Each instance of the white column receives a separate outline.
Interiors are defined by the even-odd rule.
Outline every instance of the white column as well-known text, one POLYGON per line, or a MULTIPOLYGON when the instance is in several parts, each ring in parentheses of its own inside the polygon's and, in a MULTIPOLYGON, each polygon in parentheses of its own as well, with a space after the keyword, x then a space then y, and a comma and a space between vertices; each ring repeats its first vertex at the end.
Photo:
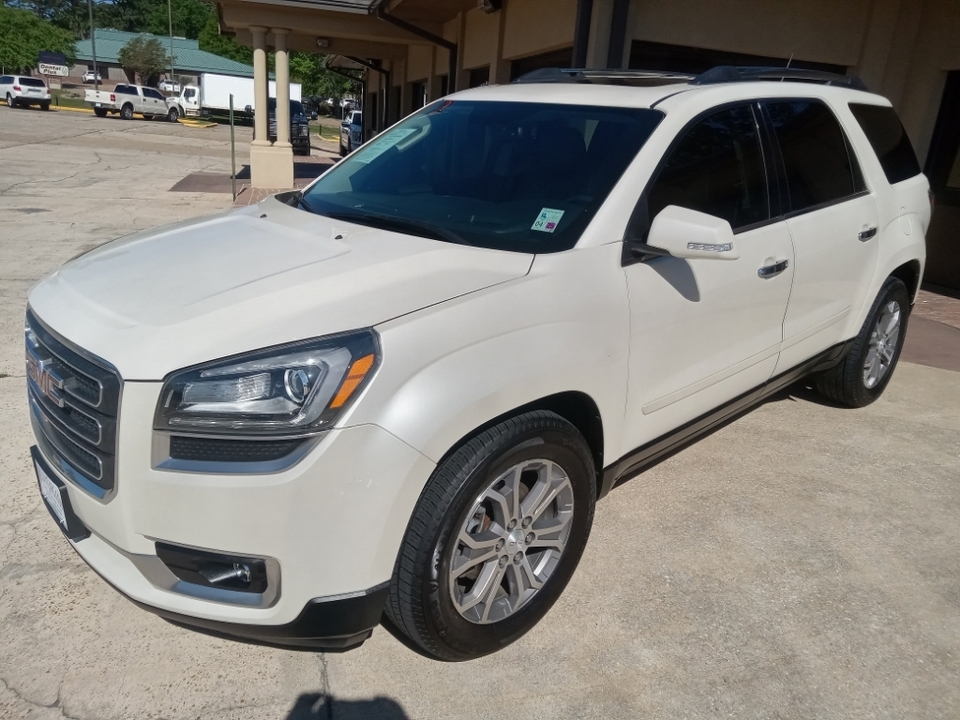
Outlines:
POLYGON ((267 65, 266 40, 266 28, 254 26, 250 28, 253 37, 254 87, 255 115, 254 119, 255 131, 255 139, 251 144, 259 146, 269 146, 268 119, 268 103, 269 79, 267 65))
POLYGON ((291 121, 290 114, 289 55, 287 49, 287 29, 273 28, 272 32, 274 36, 275 48, 276 98, 277 139, 275 144, 280 147, 291 147, 290 138, 291 121))

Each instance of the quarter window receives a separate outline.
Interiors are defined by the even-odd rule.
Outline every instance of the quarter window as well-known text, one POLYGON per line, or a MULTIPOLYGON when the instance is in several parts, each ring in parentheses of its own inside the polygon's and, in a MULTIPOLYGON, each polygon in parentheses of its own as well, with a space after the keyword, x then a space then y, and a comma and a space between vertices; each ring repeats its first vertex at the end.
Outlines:
POLYGON ((768 219, 770 215, 763 157, 753 110, 747 105, 719 111, 698 122, 685 132, 678 144, 671 150, 648 193, 647 201, 650 222, 666 206, 675 205, 723 218, 736 230, 768 219))
POLYGON ((864 131, 880 162, 888 181, 893 184, 920 174, 921 170, 911 143, 893 107, 853 103, 849 107, 864 131))
POLYGON ((810 100, 797 100, 764 103, 778 142, 785 168, 791 211, 798 212, 813 207, 837 201, 850 196, 863 189, 862 176, 850 152, 845 136, 835 116, 823 103, 810 100))

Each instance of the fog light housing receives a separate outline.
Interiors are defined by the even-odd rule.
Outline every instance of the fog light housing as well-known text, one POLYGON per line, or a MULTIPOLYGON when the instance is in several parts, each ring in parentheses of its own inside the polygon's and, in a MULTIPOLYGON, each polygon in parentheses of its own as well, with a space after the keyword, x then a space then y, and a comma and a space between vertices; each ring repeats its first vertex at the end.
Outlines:
POLYGON ((265 592, 268 584, 265 559, 224 554, 178 546, 166 543, 156 542, 155 546, 157 556, 177 578, 184 582, 207 587, 246 593, 261 594, 265 592))

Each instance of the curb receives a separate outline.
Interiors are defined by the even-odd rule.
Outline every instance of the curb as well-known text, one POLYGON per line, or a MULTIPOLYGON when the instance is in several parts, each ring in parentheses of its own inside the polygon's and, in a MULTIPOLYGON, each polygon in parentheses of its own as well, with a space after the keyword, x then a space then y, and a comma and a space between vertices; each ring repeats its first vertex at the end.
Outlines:
POLYGON ((93 110, 89 108, 78 108, 65 106, 51 105, 51 110, 58 111, 78 112, 82 113, 93 114, 93 110))

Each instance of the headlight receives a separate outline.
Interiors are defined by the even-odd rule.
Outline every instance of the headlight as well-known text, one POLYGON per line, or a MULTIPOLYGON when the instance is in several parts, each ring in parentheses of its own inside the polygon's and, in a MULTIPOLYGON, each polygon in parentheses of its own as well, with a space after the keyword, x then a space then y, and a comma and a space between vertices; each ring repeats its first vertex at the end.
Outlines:
POLYGON ((380 357, 378 338, 371 329, 270 348, 220 360, 174 373, 165 380, 155 416, 155 429, 183 433, 273 436, 303 436, 317 433, 332 425, 345 410, 378 366, 380 357))

